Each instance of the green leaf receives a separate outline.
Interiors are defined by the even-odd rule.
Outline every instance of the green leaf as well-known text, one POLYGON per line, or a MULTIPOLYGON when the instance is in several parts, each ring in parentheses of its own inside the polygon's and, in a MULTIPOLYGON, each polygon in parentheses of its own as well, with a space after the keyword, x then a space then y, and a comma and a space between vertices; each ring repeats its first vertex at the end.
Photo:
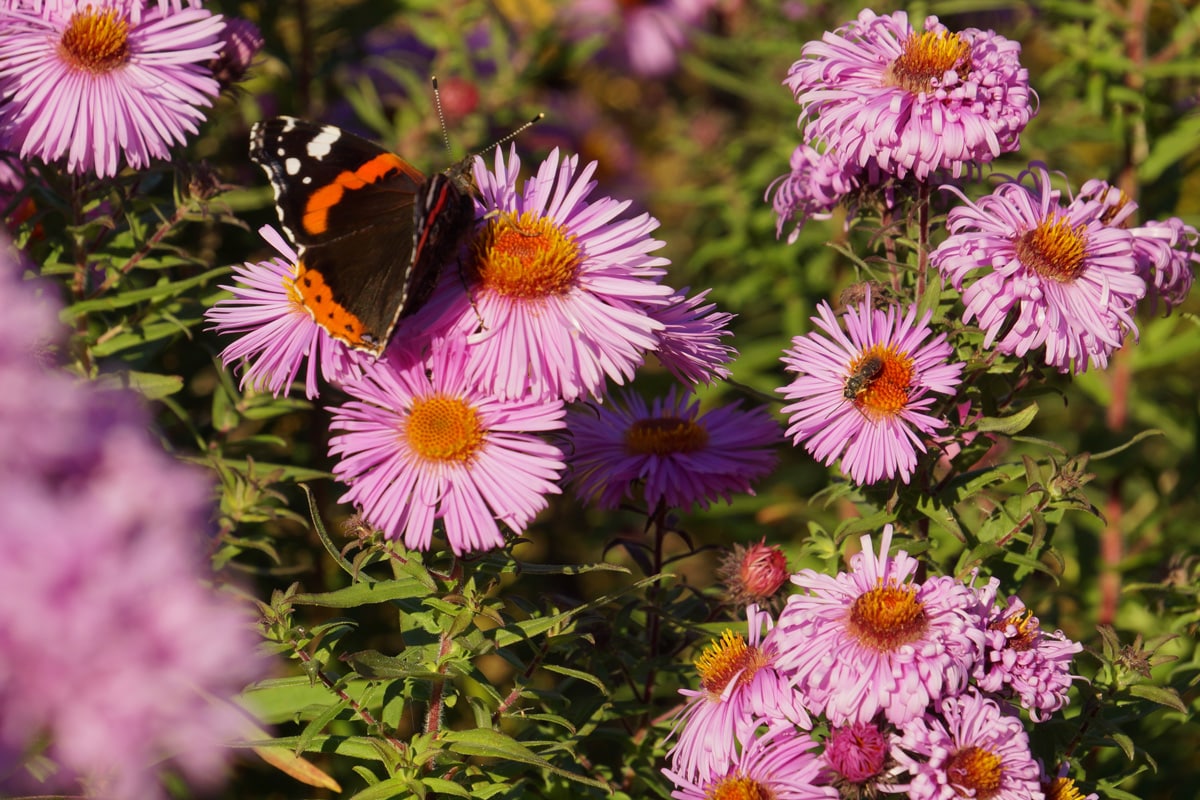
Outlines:
POLYGON ((1033 403, 1020 411, 1004 417, 986 417, 981 419, 974 425, 974 429, 981 432, 996 432, 1010 435, 1020 432, 1029 426, 1039 411, 1039 405, 1033 403))
POLYGON ((177 393, 183 388, 184 381, 182 377, 177 375, 165 375, 154 373, 135 371, 122 371, 103 375, 95 383, 99 385, 110 388, 132 389, 152 401, 159 400, 177 393))
POLYGON ((1175 690, 1168 687, 1163 687, 1146 684, 1135 684, 1129 687, 1129 692, 1133 695, 1186 714, 1188 709, 1175 690))
POLYGON ((301 593, 294 596, 292 601, 299 605, 308 605, 333 608, 350 608, 396 600, 423 597, 428 593, 428 587, 420 581, 412 578, 394 580, 366 581, 341 589, 323 593, 301 593))
POLYGON ((351 796, 350 800, 392 800, 396 798, 415 796, 420 797, 424 796, 422 789, 412 778, 401 776, 387 779, 379 782, 351 796))
POLYGON ((608 688, 604 682, 599 678, 588 673, 559 665, 549 664, 544 664, 543 668, 548 671, 575 678, 595 686, 599 690, 606 696, 608 695, 608 688))
POLYGON ((447 749, 460 755, 502 759, 531 765, 551 772, 574 781, 602 789, 607 785, 600 781, 570 772, 556 766, 530 750, 523 744, 500 732, 482 729, 467 729, 469 730, 447 732, 440 740, 447 749))

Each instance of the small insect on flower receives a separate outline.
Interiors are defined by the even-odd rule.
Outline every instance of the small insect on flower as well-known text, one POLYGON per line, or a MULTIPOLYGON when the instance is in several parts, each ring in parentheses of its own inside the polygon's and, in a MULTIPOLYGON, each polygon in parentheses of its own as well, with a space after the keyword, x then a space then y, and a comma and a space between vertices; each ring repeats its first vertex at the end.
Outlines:
POLYGON ((843 395, 848 400, 857 401, 859 397, 869 389, 871 385, 883 370, 884 362, 880 356, 872 355, 867 358, 847 377, 844 388, 843 395))

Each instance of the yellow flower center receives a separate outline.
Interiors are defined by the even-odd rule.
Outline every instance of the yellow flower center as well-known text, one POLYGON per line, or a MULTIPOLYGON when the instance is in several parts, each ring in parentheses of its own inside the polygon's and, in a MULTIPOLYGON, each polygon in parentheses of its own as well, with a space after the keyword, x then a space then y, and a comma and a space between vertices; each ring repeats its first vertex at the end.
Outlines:
POLYGON ((707 445, 709 437, 708 430, 692 421, 676 417, 662 417, 635 421, 625 433, 625 451, 631 455, 648 455, 667 456, 698 451, 707 445))
POLYGON ((923 605, 916 597, 916 589, 911 586, 900 586, 890 583, 865 592, 856 599, 850 608, 848 629, 862 645, 880 652, 891 652, 904 645, 920 639, 927 627, 928 622, 923 605))
POLYGON ((503 296, 525 300, 565 294, 574 286, 582 256, 573 236, 549 219, 526 212, 518 216, 506 211, 491 219, 473 242, 473 267, 482 285, 503 296))
POLYGON ((1086 226, 1082 224, 1072 227, 1067 217, 1052 215, 1040 223, 1037 227, 1018 236, 1014 243, 1017 256, 1021 263, 1044 278, 1062 283, 1070 282, 1077 278, 1084 269, 1087 240, 1085 232, 1086 226))
POLYGON ((871 419, 893 416, 901 412, 908 404, 910 390, 914 375, 914 363, 907 353, 898 353, 894 345, 874 345, 863 352, 850 363, 844 391, 845 396, 850 400, 871 419))
POLYGON ((694 662, 700 677, 701 686, 715 697, 719 698, 735 675, 739 685, 747 685, 758 670, 768 662, 765 654, 758 648, 747 645, 740 635, 726 628, 720 640, 710 644, 694 662))
POLYGON ((954 786, 974 790, 971 796, 979 800, 987 800, 997 794, 1000 788, 1003 775, 1002 761, 1000 757, 991 752, 975 746, 971 746, 959 751, 950 758, 946 768, 949 781, 954 786))
POLYGON ((931 91, 933 82, 942 79, 947 71, 955 71, 960 78, 966 78, 971 68, 969 44, 956 33, 936 32, 925 32, 911 35, 903 42, 901 54, 889 65, 884 78, 885 85, 903 89, 914 94, 931 91))
POLYGON ((486 437, 476 410, 461 398, 438 395, 432 395, 415 401, 409 416, 405 433, 411 449, 422 458, 433 461, 468 463, 479 450, 486 437))
POLYGON ((724 777, 707 787, 705 791, 705 800, 775 800, 776 794, 768 787, 751 778, 735 774, 724 777))
POLYGON ((1044 787, 1045 790, 1046 800, 1084 800, 1085 796, 1077 786, 1073 779, 1065 776, 1053 779, 1049 785, 1044 787))
POLYGON ((59 43, 60 51, 64 59, 79 69, 94 73, 102 73, 112 71, 126 62, 129 56, 128 23, 119 16, 116 9, 97 10, 89 5, 72 15, 59 43))

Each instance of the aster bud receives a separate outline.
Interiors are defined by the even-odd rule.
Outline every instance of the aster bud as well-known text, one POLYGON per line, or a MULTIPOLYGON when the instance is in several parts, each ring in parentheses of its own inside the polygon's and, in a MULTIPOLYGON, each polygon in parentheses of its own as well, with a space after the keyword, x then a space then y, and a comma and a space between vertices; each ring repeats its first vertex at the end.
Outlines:
POLYGON ((779 598, 774 597, 787 581, 789 576, 786 558, 778 547, 765 545, 765 540, 747 547, 736 544, 726 556, 718 570, 718 576, 727 588, 729 603, 738 606, 745 606, 754 603, 765 606, 778 605, 779 598))
POLYGON ((825 750, 825 757, 830 767, 849 783, 860 784, 881 774, 887 762, 889 744, 885 735, 876 725, 867 723, 854 723, 835 729, 831 734, 825 750))

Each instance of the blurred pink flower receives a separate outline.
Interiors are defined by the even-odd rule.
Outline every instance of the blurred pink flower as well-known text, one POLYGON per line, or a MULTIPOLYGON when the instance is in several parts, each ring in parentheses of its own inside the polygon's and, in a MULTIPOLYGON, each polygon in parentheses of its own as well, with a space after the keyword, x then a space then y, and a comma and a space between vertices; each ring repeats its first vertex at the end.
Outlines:
POLYGON ((609 60, 643 77, 662 77, 674 71, 678 63, 678 53, 687 46, 691 30, 701 23, 706 13, 714 4, 714 0, 574 0, 563 11, 563 21, 572 37, 580 39, 600 34, 606 38, 605 54, 609 60))

